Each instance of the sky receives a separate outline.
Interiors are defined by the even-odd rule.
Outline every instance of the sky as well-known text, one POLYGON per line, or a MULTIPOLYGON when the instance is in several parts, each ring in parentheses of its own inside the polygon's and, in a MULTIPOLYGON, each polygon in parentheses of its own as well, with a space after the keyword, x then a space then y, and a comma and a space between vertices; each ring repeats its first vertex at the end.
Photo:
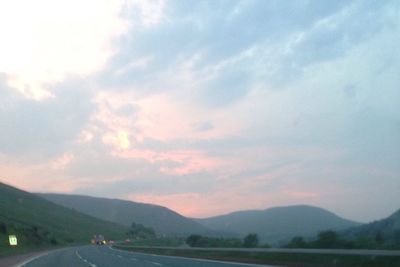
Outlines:
POLYGON ((116 198, 163 205, 189 217, 207 217, 239 210, 306 204, 322 207, 348 219, 367 222, 388 216, 400 207, 400 1, 321 1, 317 0, 263 1, 217 1, 63 0, 0 0, 0 181, 33 192, 55 192, 116 198))

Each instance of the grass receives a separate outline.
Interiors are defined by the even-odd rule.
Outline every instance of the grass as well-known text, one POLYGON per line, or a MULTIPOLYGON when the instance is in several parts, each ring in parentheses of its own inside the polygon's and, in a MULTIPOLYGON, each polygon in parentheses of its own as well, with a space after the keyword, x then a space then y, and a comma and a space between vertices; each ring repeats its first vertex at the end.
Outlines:
POLYGON ((57 205, 35 195, 0 183, 0 257, 15 254, 23 253, 34 250, 39 250, 47 248, 89 243, 94 234, 102 234, 108 239, 124 239, 127 228, 114 223, 103 221, 93 217, 82 214, 74 210, 57 205), (17 236, 19 245, 11 248, 8 244, 8 235, 13 234, 17 236))
POLYGON ((131 251, 154 254, 209 259, 248 263, 267 264, 281 266, 306 267, 396 267, 400 266, 400 256, 375 256, 353 255, 310 254, 298 253, 257 252, 220 251, 206 250, 173 249, 175 248, 168 249, 162 248, 148 248, 132 247, 117 245, 115 248, 131 251))
POLYGON ((135 246, 149 246, 168 247, 176 247, 180 246, 184 244, 184 240, 181 238, 175 237, 168 237, 162 238, 164 237, 158 237, 160 238, 145 239, 133 240, 135 246))

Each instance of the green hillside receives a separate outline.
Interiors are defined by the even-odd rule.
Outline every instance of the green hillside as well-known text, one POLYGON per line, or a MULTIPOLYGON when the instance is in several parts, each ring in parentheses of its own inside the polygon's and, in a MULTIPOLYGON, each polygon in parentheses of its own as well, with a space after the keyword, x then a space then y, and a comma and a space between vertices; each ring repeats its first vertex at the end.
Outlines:
POLYGON ((124 225, 129 226, 134 222, 142 224, 152 228, 156 231, 158 235, 177 236, 185 236, 193 233, 215 235, 215 233, 204 226, 169 209, 161 206, 122 200, 114 199, 100 198, 76 195, 48 194, 38 194, 41 196, 57 204, 67 207, 75 209, 80 212, 96 217, 124 225))
POLYGON ((260 238, 263 242, 267 242, 274 245, 278 244, 282 244, 295 236, 315 236, 319 231, 326 230, 339 230, 348 228, 360 224, 341 218, 326 210, 315 207, 303 205, 297 206, 279 207, 262 210, 240 211, 225 215, 213 217, 205 219, 197 219, 197 221, 205 226, 218 231, 233 232, 239 233, 243 236, 249 233, 257 233, 260 238))
POLYGON ((13 253, 52 246, 69 245, 81 243, 89 243, 93 235, 97 233, 103 234, 106 238, 115 239, 124 239, 127 228, 123 226, 101 220, 55 204, 38 196, 1 183, 0 184, 0 256, 13 253), (16 233, 19 243, 19 247, 11 249, 8 245, 8 235, 16 233))
POLYGON ((353 240, 359 240, 367 248, 400 248, 400 209, 394 213, 390 216, 384 219, 376 221, 363 225, 346 230, 342 234, 345 238, 353 240))

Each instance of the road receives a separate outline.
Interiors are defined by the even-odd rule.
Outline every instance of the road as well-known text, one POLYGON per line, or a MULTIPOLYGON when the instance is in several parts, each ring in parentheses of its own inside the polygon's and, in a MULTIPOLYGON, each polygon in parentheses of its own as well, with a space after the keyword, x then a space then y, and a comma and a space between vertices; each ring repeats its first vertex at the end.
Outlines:
POLYGON ((34 258, 27 262, 16 265, 15 267, 72 267, 70 266, 79 267, 149 267, 238 267, 261 266, 268 266, 266 265, 257 265, 223 262, 207 260, 182 258, 176 257, 152 255, 118 250, 113 249, 107 246, 83 246, 81 247, 75 247, 54 251, 44 255, 34 258))

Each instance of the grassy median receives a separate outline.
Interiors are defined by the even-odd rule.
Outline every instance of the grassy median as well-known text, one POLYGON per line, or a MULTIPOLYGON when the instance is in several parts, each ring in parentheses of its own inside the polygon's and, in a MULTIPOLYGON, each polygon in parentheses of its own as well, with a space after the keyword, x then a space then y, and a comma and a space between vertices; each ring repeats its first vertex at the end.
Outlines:
POLYGON ((265 264, 281 266, 310 267, 400 267, 400 256, 376 256, 354 255, 311 254, 297 253, 260 252, 249 252, 227 251, 198 250, 175 248, 147 248, 118 245, 113 248, 137 252, 162 255, 187 257, 228 261, 247 263, 265 264))

